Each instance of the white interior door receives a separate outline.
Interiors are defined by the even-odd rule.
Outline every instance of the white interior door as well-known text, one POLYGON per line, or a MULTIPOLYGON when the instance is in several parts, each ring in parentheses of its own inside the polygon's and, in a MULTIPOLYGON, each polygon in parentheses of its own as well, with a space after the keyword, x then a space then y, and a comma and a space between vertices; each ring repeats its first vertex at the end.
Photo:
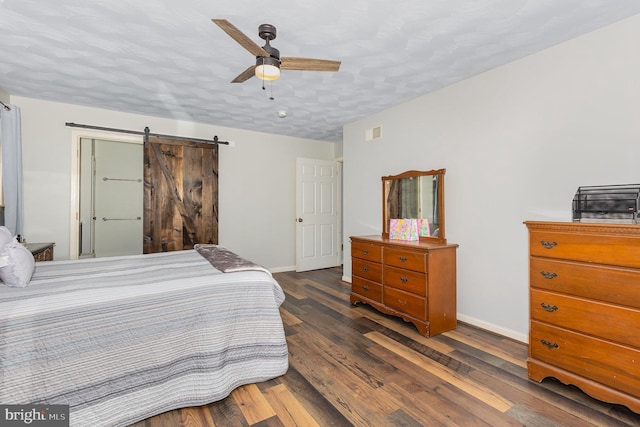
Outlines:
POLYGON ((94 251, 96 257, 142 254, 143 248, 143 146, 139 144, 109 141, 95 140, 94 145, 95 166, 94 183, 94 206, 93 221, 94 251))
POLYGON ((337 164, 333 161, 300 158, 296 159, 296 215, 296 272, 339 266, 337 184, 337 164))

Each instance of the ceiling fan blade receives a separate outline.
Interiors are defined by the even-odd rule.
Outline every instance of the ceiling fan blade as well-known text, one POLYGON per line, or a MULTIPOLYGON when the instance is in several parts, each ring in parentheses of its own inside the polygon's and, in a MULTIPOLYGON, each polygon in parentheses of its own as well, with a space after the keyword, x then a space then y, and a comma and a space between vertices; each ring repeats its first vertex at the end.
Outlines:
POLYGON ((339 69, 342 62, 338 61, 308 58, 284 57, 281 60, 281 69, 286 70, 320 71, 324 71, 337 72, 339 69))
POLYGON ((212 19, 212 21, 243 47, 255 56, 264 56, 269 57, 270 55, 256 43, 243 33, 236 27, 228 21, 224 19, 212 19))
POLYGON ((255 65, 252 65, 245 70, 240 74, 233 80, 232 79, 231 83, 242 83, 246 81, 250 78, 254 76, 255 70, 255 65))

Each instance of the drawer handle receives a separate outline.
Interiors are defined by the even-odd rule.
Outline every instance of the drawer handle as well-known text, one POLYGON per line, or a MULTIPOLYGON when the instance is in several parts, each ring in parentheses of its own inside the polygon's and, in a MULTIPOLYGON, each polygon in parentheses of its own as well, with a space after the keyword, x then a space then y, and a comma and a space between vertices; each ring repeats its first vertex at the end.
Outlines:
POLYGON ((559 346, 557 343, 553 343, 544 339, 543 340, 542 338, 541 343, 546 346, 550 349, 559 348, 559 346))
POLYGON ((367 255, 369 253, 368 250, 364 249, 362 250, 362 254, 367 255))
POLYGON ((400 277, 401 282, 403 283, 407 283, 409 279, 405 277, 400 277))
POLYGON ((540 271, 540 274, 546 279, 553 279, 558 276, 557 275, 555 272, 550 272, 540 271))
POLYGON ((546 241, 540 241, 540 243, 543 247, 547 249, 551 249, 556 246, 557 246, 557 242, 553 241, 552 242, 546 241))
POLYGON ((369 289, 368 285, 364 285, 363 288, 363 290, 368 291, 369 289))
POLYGON ((406 262, 407 260, 407 258, 405 257, 401 257, 403 256, 399 257, 399 260, 402 262, 406 262))
POLYGON ((368 272, 369 270, 369 268, 365 266, 366 267, 362 267, 362 269, 364 272, 368 272))
POLYGON ((558 310, 558 307, 556 305, 550 306, 552 305, 545 304, 544 302, 540 304, 544 310, 548 312, 553 312, 557 310, 558 310))

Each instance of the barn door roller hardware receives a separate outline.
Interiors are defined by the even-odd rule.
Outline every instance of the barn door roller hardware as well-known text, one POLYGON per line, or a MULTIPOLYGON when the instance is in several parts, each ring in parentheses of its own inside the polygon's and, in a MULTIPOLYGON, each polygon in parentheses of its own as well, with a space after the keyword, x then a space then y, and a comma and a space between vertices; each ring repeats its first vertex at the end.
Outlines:
POLYGON ((178 136, 150 133, 149 128, 146 126, 144 131, 137 131, 104 127, 94 126, 90 125, 78 124, 71 122, 67 122, 65 126, 71 127, 75 127, 96 130, 106 131, 138 135, 142 135, 146 137, 146 139, 151 136, 160 138, 184 141, 202 142, 203 143, 229 145, 229 141, 220 141, 217 135, 210 140, 206 139, 178 136))

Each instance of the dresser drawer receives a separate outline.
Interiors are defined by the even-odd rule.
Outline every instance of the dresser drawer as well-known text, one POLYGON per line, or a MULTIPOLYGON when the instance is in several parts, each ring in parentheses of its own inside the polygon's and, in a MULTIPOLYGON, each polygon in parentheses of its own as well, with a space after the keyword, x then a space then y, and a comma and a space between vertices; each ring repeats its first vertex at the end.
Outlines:
POLYGON ((586 299, 533 289, 532 288, 530 301, 531 305, 531 318, 543 322, 585 333, 622 344, 640 347, 640 336, 637 332, 637 326, 640 322, 640 311, 634 309, 617 306, 586 299))
POLYGON ((596 232, 586 233, 573 233, 556 231, 530 230, 530 255, 537 256, 570 260, 638 268, 640 264, 640 237, 609 234, 600 234, 596 232))
POLYGON ((530 257, 530 283, 533 288, 544 289, 631 307, 640 308, 640 270, 628 269, 616 267, 602 266, 543 258, 530 257))
POLYGON ((421 296, 426 296, 427 285, 426 280, 426 274, 384 265, 383 268, 383 280, 385 286, 390 286, 421 296))
POLYGON ((382 283, 382 265, 378 263, 363 260, 355 258, 352 261, 352 274, 375 282, 382 283))
POLYGON ((416 252, 399 249, 385 247, 383 250, 383 264, 389 265, 411 270, 425 273, 427 270, 427 254, 422 252, 416 252))
POLYGON ((640 396, 640 362, 640 351, 629 347, 612 343, 561 328, 537 322, 531 320, 530 345, 530 356, 536 359, 606 385, 610 387, 636 396, 640 396))
POLYGON ((370 244, 361 242, 352 241, 351 248, 351 253, 352 257, 356 258, 363 259, 375 262, 381 262, 382 256, 382 247, 379 245, 370 244))
POLYGON ((382 302, 382 286, 378 283, 373 282, 353 275, 352 280, 352 292, 360 295, 374 301, 378 302, 382 302))
POLYGON ((385 286, 383 289, 383 301, 386 306, 407 314, 421 320, 427 320, 426 303, 425 299, 417 296, 394 288, 385 286))

